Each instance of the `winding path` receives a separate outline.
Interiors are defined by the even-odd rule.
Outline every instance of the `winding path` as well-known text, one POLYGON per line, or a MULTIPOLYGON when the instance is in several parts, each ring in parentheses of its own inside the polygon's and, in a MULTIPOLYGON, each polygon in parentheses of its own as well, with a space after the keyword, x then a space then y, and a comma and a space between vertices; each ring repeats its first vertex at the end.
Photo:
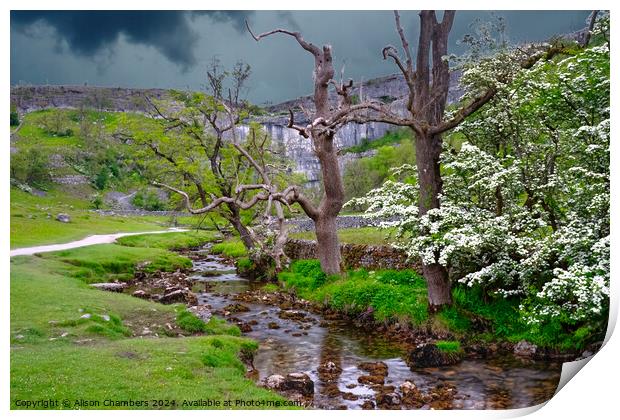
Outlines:
POLYGON ((80 240, 61 244, 55 244, 38 246, 21 248, 14 249, 10 251, 10 256, 31 255, 39 253, 64 250, 97 244, 112 243, 118 238, 128 236, 146 234, 156 234, 172 232, 180 232, 187 231, 187 229, 171 228, 170 229, 161 231, 134 232, 128 233, 121 233, 97 235, 92 235, 80 240))

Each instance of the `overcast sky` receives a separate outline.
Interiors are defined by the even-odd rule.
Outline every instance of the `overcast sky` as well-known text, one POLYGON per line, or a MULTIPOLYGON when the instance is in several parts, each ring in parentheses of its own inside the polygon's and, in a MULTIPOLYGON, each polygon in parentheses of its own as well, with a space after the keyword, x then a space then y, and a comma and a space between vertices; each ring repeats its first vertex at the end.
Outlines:
MULTIPOLYGON (((206 65, 216 55, 224 65, 231 66, 238 60, 244 60, 253 67, 248 98, 255 103, 278 102, 309 93, 312 87, 313 58, 290 37, 273 36, 256 43, 246 31, 244 22, 247 18, 256 33, 279 27, 301 31, 306 39, 316 44, 330 43, 333 47, 335 64, 338 71, 345 62, 345 76, 360 80, 395 73, 393 64, 383 61, 380 56, 381 49, 387 44, 399 45, 391 11, 291 11, 223 12, 145 11, 11 11, 11 84, 85 84, 103 86, 177 88, 199 89, 204 85, 206 65)), ((494 13, 506 17, 509 39, 513 42, 538 41, 583 28, 589 11, 506 11, 494 13)), ((491 12, 464 11, 457 13, 450 39, 450 53, 462 53, 464 47, 457 41, 472 30, 470 25, 477 19, 490 20, 491 12)), ((401 12, 401 20, 411 44, 415 48, 419 24, 417 12, 401 12)))

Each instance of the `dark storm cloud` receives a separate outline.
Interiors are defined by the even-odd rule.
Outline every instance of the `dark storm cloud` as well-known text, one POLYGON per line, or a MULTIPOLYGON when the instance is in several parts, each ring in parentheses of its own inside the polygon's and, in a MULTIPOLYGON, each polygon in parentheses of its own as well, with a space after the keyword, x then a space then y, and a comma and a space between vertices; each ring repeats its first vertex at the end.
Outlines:
POLYGON ((65 41, 72 53, 88 57, 92 57, 116 42, 122 34, 131 43, 154 47, 169 60, 186 70, 197 63, 194 51, 199 35, 190 27, 188 20, 190 16, 203 14, 208 15, 213 21, 231 22, 236 29, 243 30, 244 20, 251 12, 221 11, 191 12, 177 11, 17 11, 11 11, 11 24, 17 31, 27 34, 32 25, 45 23, 54 29, 59 41, 65 41))
POLYGON ((235 29, 240 32, 245 31, 245 20, 249 18, 255 11, 193 11, 191 15, 205 15, 216 21, 223 22, 230 22, 235 29))
MULTIPOLYGON (((205 68, 215 55, 229 69, 240 59, 252 65, 252 75, 249 85, 248 99, 256 103, 284 101, 311 92, 313 60, 291 37, 275 36, 256 43, 245 29, 245 18, 257 33, 280 27, 303 32, 304 38, 318 45, 329 44, 333 46, 334 60, 338 70, 346 63, 346 77, 359 81, 396 72, 393 63, 381 59, 381 50, 387 44, 400 45, 392 11, 88 11, 34 11, 11 13, 11 84, 80 84, 152 88, 203 89, 205 81, 205 68)), ((554 35, 569 33, 584 27, 588 11, 458 11, 450 36, 449 53, 463 54, 467 46, 456 42, 472 31, 471 23, 477 20, 488 21, 494 14, 506 17, 509 41, 516 43, 547 40, 554 35)), ((401 20, 412 49, 417 45, 419 18, 417 11, 401 11, 401 20)))

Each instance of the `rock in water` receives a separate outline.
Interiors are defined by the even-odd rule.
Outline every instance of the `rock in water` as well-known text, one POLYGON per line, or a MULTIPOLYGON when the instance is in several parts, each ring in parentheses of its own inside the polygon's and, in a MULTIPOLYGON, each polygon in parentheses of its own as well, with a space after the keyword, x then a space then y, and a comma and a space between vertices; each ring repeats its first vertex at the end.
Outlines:
POLYGON ((300 393, 303 396, 312 396, 314 393, 314 383, 307 374, 303 373, 291 373, 286 376, 283 386, 285 391, 292 391, 300 393))
POLYGON ((70 216, 67 214, 63 213, 59 213, 56 217, 56 220, 61 222, 64 223, 69 223, 70 221, 70 216))
POLYGON ((285 380, 284 376, 275 374, 266 378, 264 381, 265 386, 270 389, 276 390, 280 390, 285 380))
POLYGON ((462 360, 462 352, 445 352, 440 350, 435 344, 427 343, 418 346, 409 353, 408 364, 411 368, 418 368, 435 367, 454 365, 462 360))
POLYGON ((537 346, 526 341, 522 340, 516 344, 513 350, 515 355, 523 357, 532 357, 536 354, 537 350, 537 346))
POLYGON ((376 395, 376 402, 378 407, 383 409, 400 408, 398 407, 401 403, 401 398, 397 393, 393 392, 386 393, 380 393, 376 395))
POLYGON ((172 292, 167 294, 166 294, 159 299, 159 302, 164 304, 179 303, 183 303, 189 300, 189 293, 183 290, 176 290, 172 292))
POLYGON ((287 393, 298 394, 305 397, 312 396, 314 393, 314 383, 306 373, 290 373, 285 377, 281 375, 272 375, 266 378, 264 381, 265 386, 270 389, 287 393))

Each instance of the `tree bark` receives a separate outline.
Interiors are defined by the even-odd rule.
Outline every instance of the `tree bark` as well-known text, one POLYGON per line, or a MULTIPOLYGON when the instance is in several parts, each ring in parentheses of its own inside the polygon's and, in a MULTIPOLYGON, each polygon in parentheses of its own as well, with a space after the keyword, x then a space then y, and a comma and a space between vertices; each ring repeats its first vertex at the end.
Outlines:
POLYGON ((429 312, 435 313, 443 308, 443 307, 452 303, 451 286, 446 268, 439 264, 432 264, 428 265, 423 265, 423 275, 427 282, 428 292, 428 296, 429 312))
POLYGON ((233 204, 228 203, 227 206, 229 209, 230 213, 227 218, 233 227, 239 234, 242 242, 247 250, 250 250, 256 246, 255 242, 247 227, 242 223, 240 216, 238 207, 233 204))
MULTIPOLYGON (((416 133, 416 163, 418 172, 419 192, 419 215, 423 217, 429 210, 440 208, 439 196, 442 191, 443 184, 440 172, 440 157, 442 149, 442 138, 438 135, 429 136, 422 133, 416 133)), ((429 312, 436 312, 444 306, 452 304, 451 285, 446 268, 438 264, 422 264, 423 275, 427 282, 429 307, 429 312)))
POLYGON ((315 220, 315 231, 317 239, 317 252, 323 271, 327 274, 338 274, 341 270, 341 259, 340 246, 337 231, 337 217, 344 204, 345 194, 337 157, 337 151, 333 143, 333 135, 322 133, 313 137, 317 156, 321 165, 321 171, 324 190, 324 195, 318 209, 318 214, 315 220))
POLYGON ((321 263, 321 267, 324 272, 329 275, 340 273, 341 267, 341 261, 340 248, 337 230, 337 217, 325 214, 321 214, 315 221, 315 231, 317 239, 317 257, 321 263))

